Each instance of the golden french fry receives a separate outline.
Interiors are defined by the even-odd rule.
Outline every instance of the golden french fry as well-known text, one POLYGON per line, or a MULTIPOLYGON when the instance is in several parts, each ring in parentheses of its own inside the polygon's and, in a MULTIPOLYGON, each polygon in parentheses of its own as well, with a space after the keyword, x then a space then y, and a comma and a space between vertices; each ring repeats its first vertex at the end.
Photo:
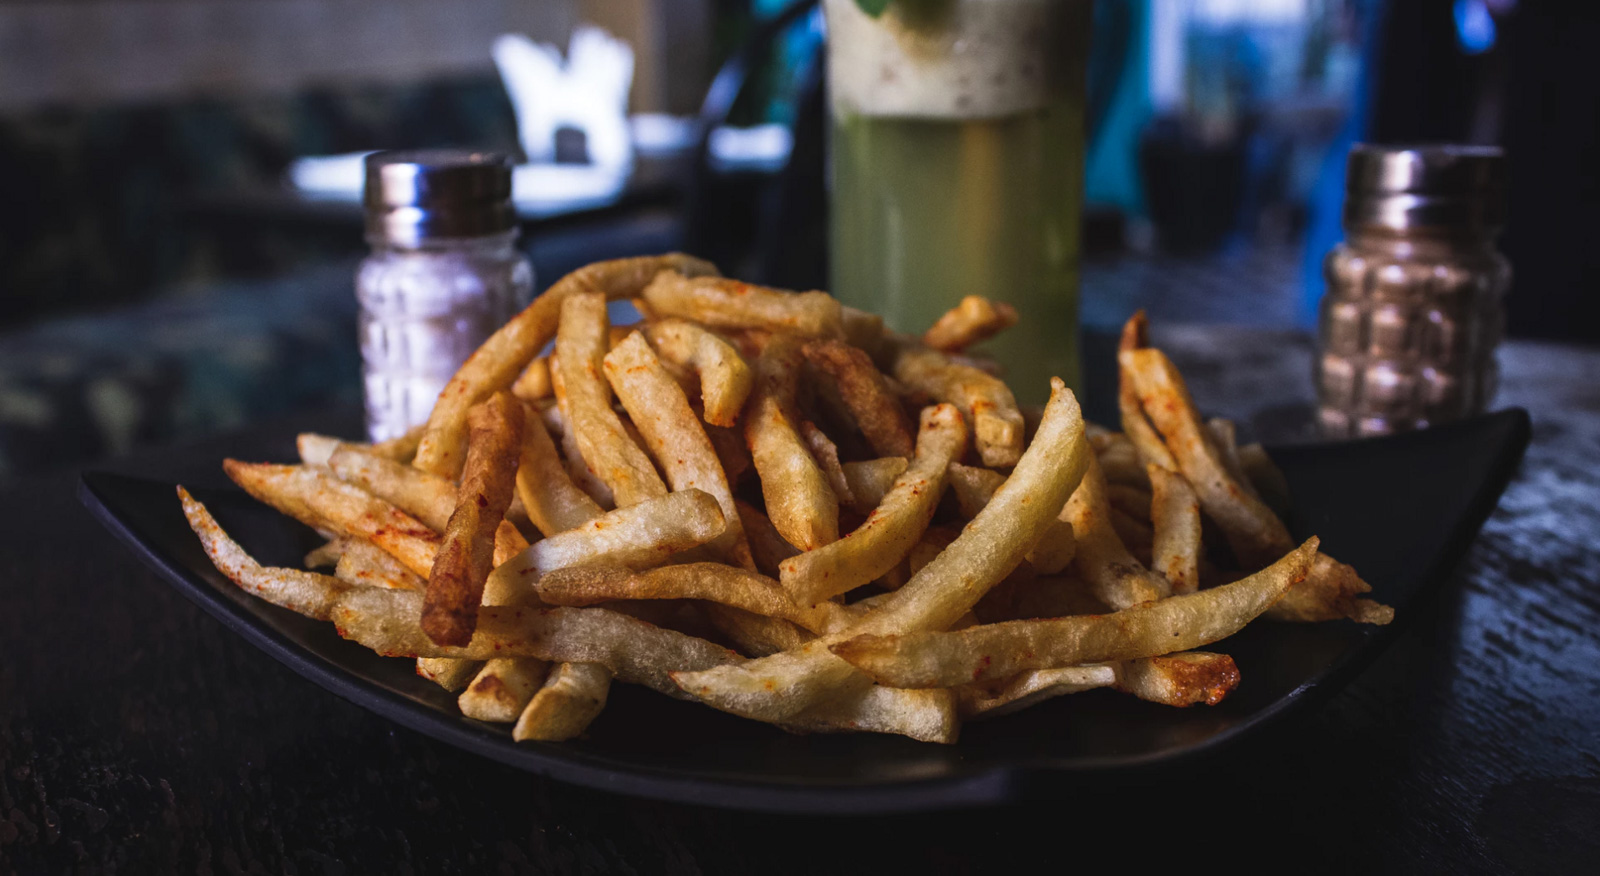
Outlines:
POLYGON ((1073 529, 1076 547, 1072 565, 1077 574, 1089 583, 1095 596, 1114 609, 1121 609, 1170 595, 1170 585, 1165 579, 1143 567, 1130 553, 1114 527, 1111 508, 1105 497, 1106 484, 1097 462, 1091 461, 1079 487, 1060 515, 1073 529))
POLYGON ((560 326, 556 337, 557 399, 584 460, 595 474, 610 487, 620 508, 667 494, 667 489, 646 453, 634 442, 611 407, 612 388, 605 378, 603 360, 608 350, 606 301, 600 294, 578 294, 569 297, 562 307, 560 326))
POLYGON ((448 658, 416 658, 416 674, 434 682, 447 691, 458 692, 467 686, 482 667, 483 661, 459 660, 448 658))
POLYGON ((759 571, 770 576, 776 576, 781 562, 799 553, 799 550, 785 541, 763 512, 746 502, 736 499, 735 506, 751 548, 753 561, 759 571))
MULTIPOLYGON (((963 515, 969 518, 976 516, 1005 481, 1005 476, 991 470, 952 463, 949 470, 952 487, 963 515)), ((1036 571, 1047 574, 1055 574, 1070 564, 1076 553, 1076 540, 1071 524, 1060 518, 1049 525, 1039 542, 1028 552, 1027 559, 1036 571)))
POLYGON ((956 306, 942 315, 922 337, 923 345, 942 352, 958 352, 984 341, 1016 323, 1019 317, 1017 309, 1008 303, 989 300, 981 296, 971 295, 964 297, 956 306))
POLYGON ((1051 698, 1114 685, 1117 680, 1116 670, 1112 665, 1100 664, 1027 671, 996 684, 969 684, 954 688, 960 713, 963 719, 991 718, 1016 712, 1051 698))
POLYGON ((608 562, 632 568, 647 568, 665 562, 671 555, 707 543, 723 532, 726 525, 719 504, 710 494, 691 488, 614 511, 572 529, 549 536, 498 567, 488 577, 485 600, 489 604, 511 604, 532 593, 539 576, 554 570, 585 563, 608 562))
POLYGON ((532 657, 552 662, 597 663, 607 666, 624 682, 644 684, 672 696, 684 696, 667 675, 674 669, 702 669, 742 660, 737 654, 717 645, 602 608, 547 608, 516 606, 483 606, 476 631, 467 646, 441 646, 430 641, 417 622, 423 595, 406 591, 358 588, 346 591, 330 612, 339 633, 386 656, 448 657, 481 660, 503 657, 532 657))
POLYGON ((777 530, 793 546, 808 551, 838 539, 838 499, 799 434, 795 398, 801 360, 800 342, 791 335, 774 335, 756 362, 757 382, 746 411, 745 434, 760 481, 768 515, 777 530))
POLYGON ((855 501, 854 508, 863 513, 868 513, 882 503, 884 497, 892 487, 895 481, 906 469, 909 464, 908 458, 898 456, 841 463, 841 469, 846 482, 855 501))
POLYGON ((418 446, 414 463, 417 467, 452 479, 457 476, 464 461, 466 441, 466 414, 469 408, 496 392, 509 388, 522 370, 556 334, 563 300, 581 292, 601 292, 610 300, 633 298, 659 271, 668 270, 691 276, 717 273, 709 262, 673 252, 668 255, 628 258, 590 264, 563 277, 497 331, 467 359, 440 394, 418 446))
POLYGON ((335 568, 335 576, 346 582, 357 585, 421 591, 426 589, 426 579, 407 568, 400 561, 370 542, 359 538, 343 539, 345 547, 335 568))
POLYGON ((850 345, 866 352, 875 359, 883 349, 885 341, 885 324, 882 316, 841 304, 841 312, 844 334, 843 340, 850 345))
POLYGON ((787 292, 738 281, 708 276, 690 277, 681 272, 667 271, 657 275, 640 295, 658 316, 686 318, 714 328, 735 329, 754 329, 813 337, 838 338, 844 335, 843 317, 839 303, 825 292, 787 292))
POLYGON ((882 457, 908 457, 913 453, 915 440, 912 424, 870 357, 863 350, 837 340, 821 340, 806 343, 802 350, 808 362, 827 376, 838 390, 839 398, 874 451, 882 457))
POLYGON ((335 567, 339 558, 345 550, 347 539, 337 537, 329 540, 321 546, 307 553, 302 562, 307 567, 312 569, 335 567))
POLYGON ((586 564, 550 572, 538 579, 537 590, 540 601, 553 605, 584 607, 616 600, 689 599, 706 600, 756 614, 784 619, 817 634, 844 627, 852 617, 844 606, 831 602, 803 606, 796 603, 778 583, 761 575, 722 564, 709 562, 672 565, 637 572, 618 565, 586 564))
POLYGON ((802 420, 799 426, 800 435, 825 477, 840 504, 846 506, 854 506, 856 501, 842 467, 838 448, 828 436, 810 420, 802 420))
POLYGON ((300 570, 262 566, 223 531, 204 505, 194 498, 180 485, 176 489, 186 517, 215 567, 241 588, 273 604, 315 619, 327 620, 335 600, 350 587, 338 578, 300 570))
POLYGON ((1206 422, 1205 427, 1215 446, 1222 464, 1234 481, 1244 490, 1252 496, 1259 499, 1259 495, 1245 473, 1240 458, 1235 424, 1230 420, 1223 418, 1212 418, 1206 422))
POLYGON ((257 499, 311 527, 329 530, 339 535, 366 538, 398 559, 412 571, 425 576, 430 572, 440 543, 439 535, 417 519, 354 485, 343 482, 325 469, 307 467, 246 463, 227 458, 223 464, 224 470, 238 485, 257 499))
POLYGON ((1034 441, 1017 464, 1010 478, 952 545, 877 608, 844 631, 816 639, 803 647, 740 664, 704 671, 676 671, 671 677, 689 695, 718 709, 761 720, 781 721, 828 699, 853 695, 868 684, 866 677, 828 650, 830 646, 857 636, 893 634, 910 630, 943 629, 960 620, 985 594, 1021 563, 1027 550, 1036 543, 1082 477, 1092 452, 1084 438, 1083 418, 1075 397, 1061 380, 1052 380, 1052 397, 1034 441))
POLYGON ((487 661, 464 691, 458 696, 458 707, 466 717, 488 722, 507 723, 515 721, 551 672, 549 663, 535 658, 496 658, 487 661))
POLYGON ((726 428, 707 424, 705 429, 730 487, 736 487, 744 474, 753 468, 753 461, 740 428, 726 428))
POLYGON ((870 732, 903 735, 919 741, 954 744, 960 729, 955 695, 945 690, 911 690, 890 688, 874 685, 850 697, 816 706, 783 722, 781 726, 792 732, 870 732))
POLYGON ((450 518, 428 579, 420 625, 434 642, 445 645, 462 645, 470 641, 487 578, 494 567, 496 532, 502 525, 515 488, 515 473, 520 456, 524 415, 521 403, 508 392, 499 392, 468 411, 469 441, 456 507, 450 518))
POLYGON ((1144 603, 1111 614, 1014 621, 978 626, 956 632, 909 632, 898 635, 864 634, 833 643, 832 651, 882 684, 909 687, 944 687, 1010 677, 1024 671, 1157 656, 1200 647, 1231 635, 1266 610, 1309 571, 1318 543, 1315 537, 1264 570, 1234 583, 1190 594, 1144 603))
POLYGON ((754 375, 747 363, 735 348, 724 339, 694 323, 678 319, 665 319, 650 324, 644 329, 649 342, 664 363, 689 370, 698 375, 704 420, 711 425, 732 428, 753 387, 754 375))
POLYGON ((724 531, 709 544, 714 551, 741 566, 754 569, 729 485, 710 439, 679 385, 673 380, 639 332, 633 332, 603 359, 606 378, 641 434, 646 448, 659 464, 673 490, 700 489, 711 495, 719 503, 725 523, 724 531))
POLYGON ((303 463, 307 465, 326 465, 331 455, 339 449, 343 444, 340 439, 316 433, 298 433, 296 440, 297 451, 303 463))
POLYGON ((1240 675, 1234 660, 1229 655, 1200 651, 1187 651, 1178 653, 1132 660, 1116 664, 1118 689, 1152 702, 1181 707, 1202 703, 1215 706, 1239 685, 1240 675))
POLYGON ((1381 625, 1389 623, 1395 617, 1393 608, 1360 596, 1372 590, 1350 566, 1319 554, 1305 581, 1297 585, 1266 613, 1266 617, 1273 620, 1297 622, 1316 622, 1346 618, 1362 623, 1381 625))
POLYGON ((795 602, 809 606, 878 579, 909 553, 931 521, 944 490, 947 469, 966 449, 966 426, 954 405, 939 405, 924 410, 914 458, 878 506, 858 529, 831 544, 793 556, 780 564, 780 580, 795 602))
POLYGON ((1199 562, 1201 547, 1201 525, 1199 501, 1189 483, 1181 474, 1152 463, 1148 467, 1148 475, 1152 485, 1151 516, 1153 524, 1152 563, 1154 570, 1164 575, 1171 584, 1173 594, 1195 593, 1199 586, 1199 562))
POLYGON ((536 401, 553 397, 554 392, 551 375, 549 356, 541 356, 532 360, 513 384, 511 392, 524 401, 536 401))
POLYGON ((1119 344, 1119 393, 1118 398, 1123 432, 1131 441, 1144 465, 1153 464, 1172 471, 1178 470, 1178 464, 1166 444, 1146 416, 1146 409, 1142 403, 1137 381, 1132 371, 1132 366, 1126 354, 1148 347, 1148 322, 1143 310, 1139 310, 1124 324, 1119 344))
POLYGON ((603 515, 603 509, 572 481, 540 415, 530 408, 525 407, 523 441, 516 478, 517 490, 534 526, 547 537, 579 526, 603 515))
POLYGON ((554 667, 540 689, 535 693, 518 719, 513 731, 513 739, 517 741, 562 741, 580 736, 605 707, 613 674, 605 666, 595 663, 563 663, 554 667))
POLYGON ((956 364, 942 353, 919 347, 902 348, 894 363, 893 375, 910 388, 924 393, 938 401, 956 405, 973 432, 975 445, 985 466, 1008 467, 1017 463, 1024 447, 1024 420, 1010 389, 998 379, 969 366, 956 364))
POLYGON ((717 603, 705 604, 706 614, 716 629, 742 653, 752 657, 762 657, 800 647, 816 637, 789 621, 750 612, 717 603))
MULTIPOLYGON (((541 418, 554 439, 559 439, 561 451, 570 480, 604 510, 616 507, 611 488, 601 481, 583 458, 574 431, 557 404, 541 409, 541 418)), ((559 370, 552 372, 559 388, 559 370)))

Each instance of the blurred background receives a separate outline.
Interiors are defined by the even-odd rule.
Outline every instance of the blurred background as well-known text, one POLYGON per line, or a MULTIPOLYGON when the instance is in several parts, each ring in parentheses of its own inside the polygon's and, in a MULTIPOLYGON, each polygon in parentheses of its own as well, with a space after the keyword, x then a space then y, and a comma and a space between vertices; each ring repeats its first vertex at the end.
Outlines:
MULTIPOLYGON (((677 248, 712 257, 730 274, 793 288, 827 285, 822 19, 815 3, 751 0, 9 0, 0 6, 0 480, 361 397, 352 274, 365 248, 354 154, 377 149, 455 146, 505 151, 528 163, 515 191, 523 238, 541 288, 586 261, 677 248), (602 111, 620 87, 627 116, 602 111)), ((1527 0, 1094 0, 1082 312, 1087 330, 1108 330, 1142 305, 1158 320, 1310 328, 1322 288, 1320 259, 1338 240, 1345 150, 1355 141, 1492 143, 1507 148, 1514 182, 1504 248, 1517 274, 1508 302, 1510 334, 1585 343, 1600 341, 1600 52, 1600 3, 1527 0)))

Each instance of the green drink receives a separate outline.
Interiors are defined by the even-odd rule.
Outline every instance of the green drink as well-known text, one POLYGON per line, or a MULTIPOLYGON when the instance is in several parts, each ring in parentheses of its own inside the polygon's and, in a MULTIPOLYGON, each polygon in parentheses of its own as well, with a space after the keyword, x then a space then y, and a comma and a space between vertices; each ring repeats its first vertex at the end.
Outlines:
POLYGON ((1078 386, 1077 302, 1083 150, 1083 79, 1090 5, 1082 0, 945 0, 934 20, 910 25, 900 17, 897 0, 876 20, 862 13, 853 0, 828 0, 831 87, 833 97, 831 247, 833 293, 848 304, 881 313, 896 330, 920 334, 966 294, 982 295, 1015 304, 1023 319, 985 349, 1006 367, 1006 378, 1022 402, 1045 401, 1051 375, 1078 386))

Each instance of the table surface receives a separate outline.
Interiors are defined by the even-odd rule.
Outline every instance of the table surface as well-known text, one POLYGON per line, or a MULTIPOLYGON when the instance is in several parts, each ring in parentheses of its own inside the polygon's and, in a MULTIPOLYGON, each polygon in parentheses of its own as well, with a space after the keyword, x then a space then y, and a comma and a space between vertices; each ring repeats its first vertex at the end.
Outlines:
MULTIPOLYGON (((977 872, 1041 862, 1064 869, 1087 855, 1273 865, 1274 869, 1430 872, 1598 872, 1600 853, 1600 598, 1600 351, 1513 343, 1504 347, 1501 403, 1530 409, 1535 433, 1524 466, 1444 595, 1418 610, 1396 645, 1332 701, 1243 750, 1178 773, 1134 774, 1115 784, 1086 785, 1062 800, 1022 808, 868 819, 778 817, 621 798, 533 778, 405 730, 325 692, 224 630, 145 569, 78 507, 71 476, 19 482, 0 498, 0 873, 117 872, 278 873, 784 873, 977 872)), ((1184 369, 1203 408, 1246 422, 1307 398, 1310 345, 1302 335, 1258 330, 1181 328, 1155 334, 1184 369)), ((205 469, 250 438, 234 436, 160 454, 205 469)))

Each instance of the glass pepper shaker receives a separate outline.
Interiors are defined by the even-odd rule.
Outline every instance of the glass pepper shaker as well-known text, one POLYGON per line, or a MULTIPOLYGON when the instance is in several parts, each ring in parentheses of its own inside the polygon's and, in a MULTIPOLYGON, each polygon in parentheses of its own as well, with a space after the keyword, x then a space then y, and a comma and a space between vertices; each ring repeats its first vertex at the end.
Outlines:
POLYGON ((1347 240, 1330 252, 1323 264, 1328 290, 1321 304, 1316 378, 1320 426, 1328 437, 1357 437, 1417 429, 1482 412, 1495 393, 1498 374, 1494 353, 1503 329, 1502 299, 1511 279, 1510 267, 1493 242, 1504 224, 1506 205, 1506 164, 1499 148, 1463 146, 1389 147, 1357 144, 1349 156, 1343 223, 1347 240))
POLYGON ((449 150, 377 152, 367 158, 365 188, 366 234, 372 250, 359 267, 356 283, 368 437, 375 442, 395 437, 426 420, 441 390, 464 360, 530 298, 533 280, 531 265, 515 247, 518 232, 511 197, 511 164, 508 156, 492 153, 449 150))

